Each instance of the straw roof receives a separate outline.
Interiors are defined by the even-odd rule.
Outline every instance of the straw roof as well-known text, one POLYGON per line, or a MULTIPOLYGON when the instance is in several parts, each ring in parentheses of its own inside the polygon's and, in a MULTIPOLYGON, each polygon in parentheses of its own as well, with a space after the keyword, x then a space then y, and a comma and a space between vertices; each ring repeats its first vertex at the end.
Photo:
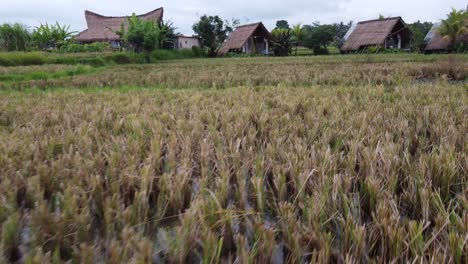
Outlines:
POLYGON ((402 23, 404 29, 409 31, 405 23, 401 17, 392 17, 392 18, 372 20, 367 21, 359 22, 355 28, 349 36, 347 40, 341 49, 343 51, 351 51, 358 50, 363 47, 370 46, 379 45, 383 45, 386 39, 391 36, 394 30, 399 23, 402 23))
MULTIPOLYGON (((440 26, 440 23, 436 23, 428 33, 425 39, 425 40, 427 44, 425 50, 426 51, 444 51, 448 50, 450 44, 449 40, 446 39, 441 36, 437 31, 440 26)), ((468 34, 465 34, 460 38, 456 40, 456 44, 462 42, 466 44, 468 44, 468 34)))
MULTIPOLYGON (((87 29, 77 35, 76 40, 82 42, 115 41, 121 39, 115 32, 120 30, 122 23, 127 27, 129 16, 115 17, 99 15, 99 14, 86 10, 85 13, 88 29, 87 29)), ((137 16, 143 20, 151 20, 159 22, 162 21, 163 15, 163 7, 152 11, 142 15, 137 16)))
POLYGON ((262 36, 268 39, 271 39, 271 35, 270 33, 263 24, 264 23, 259 22, 259 23, 250 24, 237 27, 230 35, 219 51, 218 55, 222 56, 227 54, 230 50, 237 49, 241 49, 252 36, 262 36))

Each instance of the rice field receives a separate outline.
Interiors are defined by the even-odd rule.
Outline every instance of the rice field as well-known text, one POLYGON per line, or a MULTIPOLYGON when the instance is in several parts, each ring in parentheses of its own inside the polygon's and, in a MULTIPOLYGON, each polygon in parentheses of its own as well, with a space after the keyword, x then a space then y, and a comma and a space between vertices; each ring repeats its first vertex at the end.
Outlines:
POLYGON ((0 67, 0 263, 407 263, 467 263, 468 248, 468 56, 410 55, 359 56, 182 60, 146 65, 119 65, 100 67, 73 65, 56 65, 0 67))

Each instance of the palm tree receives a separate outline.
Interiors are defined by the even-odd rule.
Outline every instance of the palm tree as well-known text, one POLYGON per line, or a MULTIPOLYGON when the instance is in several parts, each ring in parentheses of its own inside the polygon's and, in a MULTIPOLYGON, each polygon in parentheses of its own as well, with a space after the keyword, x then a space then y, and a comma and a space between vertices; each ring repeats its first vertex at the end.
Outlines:
POLYGON ((467 33, 468 33, 468 12, 464 10, 457 11, 456 9, 452 8, 452 12, 449 13, 446 20, 442 20, 441 26, 439 27, 438 32, 443 38, 449 41, 449 49, 451 50, 454 48, 456 40, 460 37, 467 33))
POLYGON ((299 44, 303 39, 304 35, 304 31, 301 24, 300 23, 295 25, 294 25, 291 30, 291 33, 295 42, 296 46, 295 54, 297 57, 297 51, 299 44))
POLYGON ((292 43, 292 34, 290 29, 275 28, 271 33, 273 38, 272 43, 272 49, 275 56, 288 56, 289 53, 290 55, 292 43))

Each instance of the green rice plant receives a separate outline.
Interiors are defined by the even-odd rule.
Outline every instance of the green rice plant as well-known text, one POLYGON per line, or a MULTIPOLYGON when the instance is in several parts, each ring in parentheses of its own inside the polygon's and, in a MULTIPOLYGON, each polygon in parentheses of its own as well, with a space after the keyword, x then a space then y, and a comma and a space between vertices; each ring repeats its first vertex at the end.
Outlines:
POLYGON ((21 257, 21 253, 19 248, 21 241, 20 233, 21 229, 20 217, 18 213, 13 213, 15 214, 10 215, 7 220, 3 224, 1 230, 1 241, 2 255, 10 262, 14 262, 18 261, 21 257))

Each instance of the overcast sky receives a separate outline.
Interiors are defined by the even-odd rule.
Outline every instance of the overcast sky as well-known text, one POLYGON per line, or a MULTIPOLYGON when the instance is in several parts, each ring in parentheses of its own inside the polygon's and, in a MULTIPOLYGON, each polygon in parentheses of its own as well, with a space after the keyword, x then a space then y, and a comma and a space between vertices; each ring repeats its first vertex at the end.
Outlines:
POLYGON ((240 0, 233 1, 205 0, 71 0, 0 0, 3 4, 0 10, 0 23, 9 22, 20 22, 32 27, 36 26, 41 23, 58 21, 62 24, 70 24, 73 30, 80 31, 86 28, 84 10, 90 10, 104 15, 115 16, 127 15, 134 12, 138 14, 145 13, 162 6, 165 10, 164 19, 171 20, 182 34, 193 35, 191 28, 198 17, 204 14, 219 15, 225 19, 239 18, 243 24, 263 21, 269 29, 273 28, 276 20, 285 19, 292 24, 298 23, 309 24, 316 21, 327 23, 343 21, 357 21, 377 18, 380 13, 386 16, 402 16, 408 24, 417 20, 436 22, 445 17, 452 7, 459 9, 466 8, 467 0, 395 0, 391 1, 377 0, 240 0))

